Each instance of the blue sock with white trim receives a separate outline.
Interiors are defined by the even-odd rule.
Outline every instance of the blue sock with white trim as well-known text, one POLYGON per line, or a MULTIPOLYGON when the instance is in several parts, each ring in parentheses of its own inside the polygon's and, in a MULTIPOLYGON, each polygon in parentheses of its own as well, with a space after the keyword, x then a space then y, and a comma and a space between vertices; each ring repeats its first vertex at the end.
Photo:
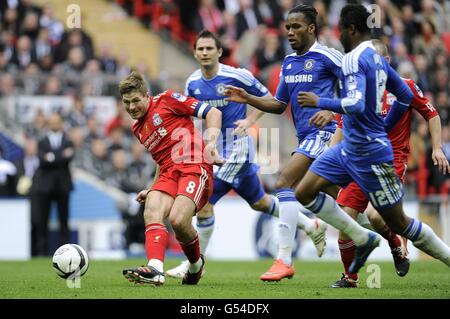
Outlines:
POLYGON ((427 224, 423 223, 416 219, 411 218, 411 222, 403 233, 402 235, 412 241, 414 246, 419 249, 431 256, 441 261, 450 267, 450 249, 434 232, 427 224))
POLYGON ((200 253, 204 255, 205 255, 206 250, 209 242, 214 230, 215 218, 214 214, 212 216, 205 218, 201 218, 197 217, 197 230, 199 239, 200 249, 200 253))

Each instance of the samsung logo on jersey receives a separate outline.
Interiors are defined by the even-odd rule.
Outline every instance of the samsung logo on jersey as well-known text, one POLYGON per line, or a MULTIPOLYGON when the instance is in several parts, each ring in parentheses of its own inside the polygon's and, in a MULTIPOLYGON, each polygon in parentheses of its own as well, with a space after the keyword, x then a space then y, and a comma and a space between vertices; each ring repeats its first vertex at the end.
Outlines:
POLYGON ((302 74, 298 75, 289 75, 285 76, 285 83, 296 83, 307 82, 311 82, 313 81, 313 77, 312 74, 302 74))
POLYGON ((210 106, 215 107, 222 107, 228 105, 228 101, 227 101, 223 99, 218 99, 216 100, 206 100, 205 102, 209 104, 210 106))

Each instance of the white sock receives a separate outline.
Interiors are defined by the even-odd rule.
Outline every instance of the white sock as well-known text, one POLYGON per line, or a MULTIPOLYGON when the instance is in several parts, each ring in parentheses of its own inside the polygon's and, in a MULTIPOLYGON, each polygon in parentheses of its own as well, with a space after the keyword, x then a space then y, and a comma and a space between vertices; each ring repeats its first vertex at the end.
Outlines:
POLYGON ((200 249, 200 253, 204 255, 207 249, 209 242, 214 230, 215 218, 213 214, 212 216, 205 218, 198 218, 197 216, 197 230, 199 239, 200 249))
MULTIPOLYGON (((298 213, 298 222, 297 227, 303 230, 307 234, 309 235, 310 234, 316 229, 316 224, 314 221, 314 220, 303 214, 301 209, 298 213)), ((299 202, 298 204, 305 210, 306 210, 299 202)))
POLYGON ((416 219, 412 218, 412 219, 406 230, 404 231, 403 236, 407 238, 413 242, 414 246, 431 256, 443 262, 450 267, 450 249, 434 232, 427 224, 423 223, 416 219))
POLYGON ((372 225, 371 224, 369 219, 365 213, 359 213, 356 220, 361 226, 372 231, 375 231, 372 225))
POLYGON ((161 260, 155 259, 150 259, 148 262, 148 266, 151 266, 157 270, 162 273, 164 272, 163 269, 163 262, 161 260))
POLYGON ((188 268, 189 273, 194 274, 200 271, 202 264, 203 263, 201 258, 200 258, 194 263, 189 263, 189 270, 188 268))
POLYGON ((276 259, 281 259, 284 264, 288 265, 292 265, 292 254, 293 238, 292 233, 295 239, 295 227, 293 232, 291 228, 287 223, 279 222, 278 225, 278 233, 279 241, 278 250, 278 254, 276 259))
POLYGON ((361 246, 367 244, 369 231, 362 227, 337 205, 334 199, 330 196, 321 192, 312 202, 303 206, 316 214, 317 217, 341 231, 353 240, 356 246, 361 246))
MULTIPOLYGON (((287 188, 277 189, 277 198, 281 199, 280 206, 282 202, 287 202, 291 203, 290 207, 294 205, 296 206, 297 216, 297 224, 295 227, 299 228, 303 230, 308 234, 315 230, 316 226, 315 221, 307 216, 310 215, 314 215, 310 211, 305 208, 296 200, 295 195, 293 189, 287 188)), ((284 221, 281 218, 280 221, 284 221)))
POLYGON ((278 226, 279 242, 279 246, 277 259, 281 259, 285 264, 290 265, 292 264, 292 252, 294 244, 298 220, 298 207, 297 202, 288 201, 284 202, 280 202, 280 213, 278 226))

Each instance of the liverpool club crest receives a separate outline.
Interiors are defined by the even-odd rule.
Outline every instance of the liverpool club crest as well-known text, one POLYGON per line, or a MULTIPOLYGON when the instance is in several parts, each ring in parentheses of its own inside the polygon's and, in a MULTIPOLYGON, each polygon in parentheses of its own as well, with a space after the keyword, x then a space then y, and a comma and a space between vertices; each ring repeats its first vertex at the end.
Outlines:
POLYGON ((162 119, 158 113, 155 113, 153 116, 153 122, 154 126, 158 126, 162 124, 163 120, 162 122, 162 119))

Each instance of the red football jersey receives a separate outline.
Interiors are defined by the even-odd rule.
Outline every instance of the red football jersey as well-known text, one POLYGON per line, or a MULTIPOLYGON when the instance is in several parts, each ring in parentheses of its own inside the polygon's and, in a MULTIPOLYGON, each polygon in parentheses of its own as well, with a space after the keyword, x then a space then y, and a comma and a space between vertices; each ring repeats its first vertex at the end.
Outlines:
MULTIPOLYGON (((394 156, 395 161, 407 162, 410 153, 409 142, 411 130, 412 109, 414 109, 419 112, 424 119, 428 121, 430 119, 438 115, 438 114, 435 108, 423 94, 423 93, 417 85, 412 79, 404 79, 405 83, 409 86, 414 96, 408 109, 388 135, 393 148, 394 156)), ((395 96, 387 91, 385 91, 383 97, 382 116, 385 117, 388 113, 393 103, 396 99, 395 96)), ((338 123, 338 127, 342 128, 342 118, 340 114, 336 114, 336 120, 338 123)))
MULTIPOLYGON (((409 86, 414 95, 409 108, 388 135, 392 145, 395 159, 406 162, 408 159, 410 152, 409 142, 411 130, 412 110, 415 109, 426 121, 438 115, 436 109, 424 95, 421 90, 412 79, 404 79, 405 83, 409 86)), ((385 91, 383 98, 382 116, 386 116, 389 111, 392 104, 396 98, 393 94, 385 91)))
POLYGON ((153 158, 162 169, 170 166, 174 164, 195 164, 210 165, 205 162, 203 155, 204 145, 201 132, 194 125, 191 116, 203 118, 202 114, 208 106, 208 104, 172 91, 168 90, 160 94, 151 98, 146 115, 134 122, 132 128, 135 135, 151 154, 153 158))

